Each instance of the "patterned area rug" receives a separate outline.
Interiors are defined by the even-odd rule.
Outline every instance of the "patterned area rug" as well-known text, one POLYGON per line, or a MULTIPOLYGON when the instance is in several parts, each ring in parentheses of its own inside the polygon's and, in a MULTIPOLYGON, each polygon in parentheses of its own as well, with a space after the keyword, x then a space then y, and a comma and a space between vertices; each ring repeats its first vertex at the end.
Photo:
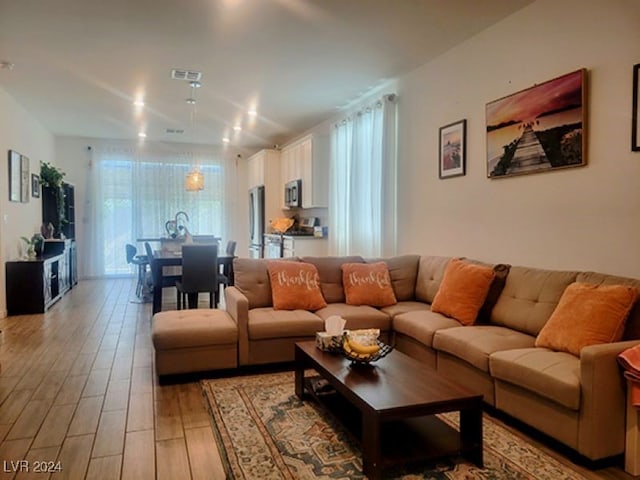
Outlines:
MULTIPOLYGON (((313 400, 301 401, 295 396, 293 372, 279 373, 201 381, 203 392, 207 399, 228 479, 364 479, 358 441, 332 416, 313 400)), ((440 462, 408 467, 401 471, 388 472, 391 478, 408 480, 431 479, 481 479, 502 480, 535 479, 554 480, 561 479, 572 480, 585 479, 582 475, 570 469, 532 445, 514 435, 484 414, 484 468, 480 469, 460 458, 453 458, 440 462)), ((437 417, 454 428, 458 428, 458 414, 444 414, 437 417)))

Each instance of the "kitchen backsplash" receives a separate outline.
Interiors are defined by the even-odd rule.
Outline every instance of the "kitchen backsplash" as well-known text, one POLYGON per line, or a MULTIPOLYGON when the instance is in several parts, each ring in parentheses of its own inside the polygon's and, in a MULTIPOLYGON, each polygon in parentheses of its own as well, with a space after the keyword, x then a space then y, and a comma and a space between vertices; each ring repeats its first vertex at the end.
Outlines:
POLYGON ((289 209, 283 210, 283 216, 287 217, 291 217, 295 215, 299 218, 312 217, 317 217, 319 222, 319 226, 324 226, 328 225, 328 208, 311 208, 307 209, 299 208, 297 209, 289 209))

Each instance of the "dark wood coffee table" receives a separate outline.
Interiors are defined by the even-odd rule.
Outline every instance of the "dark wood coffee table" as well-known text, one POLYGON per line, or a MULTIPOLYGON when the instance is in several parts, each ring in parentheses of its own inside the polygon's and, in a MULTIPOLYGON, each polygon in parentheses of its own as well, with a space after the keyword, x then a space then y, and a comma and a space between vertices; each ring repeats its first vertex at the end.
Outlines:
POLYGON ((313 392, 304 376, 305 369, 313 369, 335 389, 343 405, 329 409, 347 423, 354 419, 356 434, 360 434, 364 474, 371 479, 380 479, 383 470, 396 465, 455 454, 459 454, 479 467, 483 467, 482 416, 482 395, 473 392, 441 376, 418 361, 398 351, 392 351, 389 355, 369 366, 355 365, 340 355, 319 350, 313 341, 295 343, 295 394, 302 399, 309 395, 322 398, 313 392), (460 411, 460 431, 455 430, 438 419, 434 414, 452 411, 460 411), (345 406, 353 412, 345 413, 345 406))

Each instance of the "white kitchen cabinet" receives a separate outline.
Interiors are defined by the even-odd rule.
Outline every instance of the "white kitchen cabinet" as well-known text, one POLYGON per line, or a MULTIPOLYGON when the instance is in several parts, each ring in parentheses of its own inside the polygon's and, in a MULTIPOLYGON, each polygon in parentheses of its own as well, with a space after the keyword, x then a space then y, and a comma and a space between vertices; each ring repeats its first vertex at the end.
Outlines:
POLYGON ((282 149, 283 166, 282 173, 282 184, 298 179, 302 179, 302 208, 328 207, 328 181, 330 146, 328 136, 308 135, 282 149))
POLYGON ((295 256, 299 257, 310 256, 326 256, 328 252, 328 242, 327 238, 322 238, 301 236, 289 236, 285 235, 283 238, 283 257, 290 257, 295 256))
POLYGON ((280 176, 280 152, 276 150, 265 149, 260 151, 248 158, 248 186, 251 188, 262 185, 275 187, 279 184, 280 176))
POLYGON ((281 182, 280 152, 276 150, 266 149, 260 151, 248 158, 248 183, 249 188, 263 185, 265 189, 265 228, 268 228, 269 221, 275 218, 282 216, 282 204, 283 190, 281 182))
POLYGON ((284 237, 283 239, 282 252, 282 257, 285 258, 293 257, 295 255, 294 252, 295 242, 293 238, 289 237, 284 237))

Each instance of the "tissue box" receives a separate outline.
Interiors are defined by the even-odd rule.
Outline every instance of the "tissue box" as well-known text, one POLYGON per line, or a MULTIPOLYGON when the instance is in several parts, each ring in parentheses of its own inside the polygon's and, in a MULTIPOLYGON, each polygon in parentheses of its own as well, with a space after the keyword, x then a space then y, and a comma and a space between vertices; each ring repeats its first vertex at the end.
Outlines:
POLYGON ((333 352, 337 351, 340 348, 336 346, 342 344, 342 335, 333 336, 326 332, 316 332, 316 347, 322 351, 333 352))

